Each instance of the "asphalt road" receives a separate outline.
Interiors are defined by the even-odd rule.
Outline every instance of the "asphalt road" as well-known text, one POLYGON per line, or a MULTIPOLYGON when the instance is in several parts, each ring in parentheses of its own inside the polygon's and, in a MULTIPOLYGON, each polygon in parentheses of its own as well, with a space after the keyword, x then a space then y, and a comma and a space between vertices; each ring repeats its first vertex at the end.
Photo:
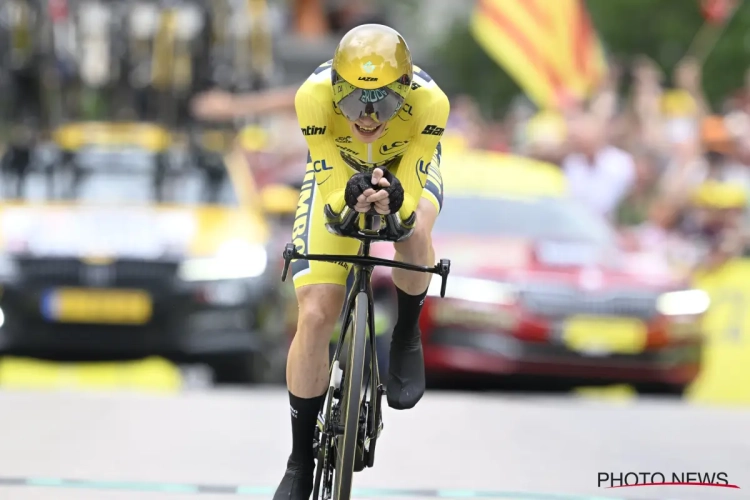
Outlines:
MULTIPOLYGON (((359 498, 460 498, 475 497, 535 500, 589 500, 594 498, 681 499, 748 499, 750 490, 750 410, 705 408, 664 401, 603 401, 561 396, 540 397, 490 394, 429 393, 415 409, 405 412, 385 411, 385 427, 374 469, 363 471, 355 480, 359 498), (641 487, 610 490, 596 487, 599 472, 677 472, 726 472, 728 480, 742 489, 703 487, 641 487)), ((198 391, 169 396, 128 393, 0 392, 0 500, 140 500, 225 499, 242 496, 268 499, 281 475, 290 446, 288 403, 285 391, 275 389, 198 391), (63 480, 80 480, 84 483, 70 483, 63 480)))

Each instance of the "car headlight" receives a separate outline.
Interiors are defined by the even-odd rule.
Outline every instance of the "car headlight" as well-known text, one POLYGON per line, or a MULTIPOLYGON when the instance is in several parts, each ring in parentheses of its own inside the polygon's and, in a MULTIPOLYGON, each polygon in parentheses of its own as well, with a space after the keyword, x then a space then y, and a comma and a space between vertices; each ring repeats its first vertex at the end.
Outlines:
POLYGON ((689 290, 670 292, 660 295, 657 300, 657 311, 663 315, 668 316, 697 315, 705 313, 708 309, 710 305, 710 298, 708 294, 702 290, 693 289, 689 290))
POLYGON ((267 265, 267 253, 263 245, 253 244, 242 241, 231 241, 222 245, 215 256, 203 258, 192 258, 183 262, 179 270, 179 277, 184 281, 208 281, 215 280, 253 278, 260 276, 265 272, 267 265))
MULTIPOLYGON (((518 300, 518 293, 514 286, 508 284, 489 280, 459 277, 449 277, 446 288, 445 298, 457 299, 481 303, 504 305, 512 305, 518 300)), ((440 297, 441 282, 442 280, 438 278, 433 278, 428 289, 428 295, 440 297)))

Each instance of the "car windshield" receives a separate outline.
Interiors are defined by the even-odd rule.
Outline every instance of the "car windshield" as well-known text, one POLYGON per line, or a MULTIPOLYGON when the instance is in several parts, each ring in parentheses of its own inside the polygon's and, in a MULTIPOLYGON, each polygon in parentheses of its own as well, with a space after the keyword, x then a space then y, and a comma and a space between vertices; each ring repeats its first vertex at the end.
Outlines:
POLYGON ((25 180, 24 198, 31 201, 74 200, 91 203, 140 204, 166 203, 184 205, 200 205, 211 204, 227 206, 238 206, 238 199, 229 177, 223 168, 212 175, 209 171, 177 162, 162 165, 155 155, 145 151, 124 149, 115 151, 87 150, 79 152, 74 163, 78 168, 72 168, 73 163, 55 161, 51 177, 41 173, 29 175, 25 180))
POLYGON ((568 240, 599 244, 613 245, 615 238, 614 231, 602 220, 571 200, 559 198, 463 197, 452 197, 446 199, 441 213, 436 222, 435 232, 456 235, 487 236, 504 236, 523 237, 538 240, 568 240))

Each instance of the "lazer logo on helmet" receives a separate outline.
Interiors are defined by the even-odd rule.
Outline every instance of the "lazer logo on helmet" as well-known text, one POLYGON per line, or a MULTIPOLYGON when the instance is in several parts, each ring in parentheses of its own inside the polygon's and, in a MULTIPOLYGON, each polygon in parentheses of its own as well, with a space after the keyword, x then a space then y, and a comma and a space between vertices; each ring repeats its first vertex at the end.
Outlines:
POLYGON ((376 81, 379 79, 375 77, 366 77, 362 76, 357 79, 360 81, 376 81))
POLYGON ((326 130, 327 127, 322 127, 308 126, 306 127, 301 129, 302 134, 306 136, 323 135, 325 134, 326 130))
POLYGON ((434 125, 427 125, 423 131, 420 133, 423 135, 432 135, 439 136, 443 135, 444 131, 444 128, 438 127, 434 125))

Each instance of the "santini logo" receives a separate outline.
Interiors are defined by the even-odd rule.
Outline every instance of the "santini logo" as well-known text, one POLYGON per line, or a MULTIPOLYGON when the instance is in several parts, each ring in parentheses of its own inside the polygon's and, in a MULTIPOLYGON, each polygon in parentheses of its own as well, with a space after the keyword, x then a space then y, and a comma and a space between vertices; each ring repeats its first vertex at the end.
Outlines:
POLYGON ((598 487, 604 487, 608 489, 641 486, 692 486, 717 487, 735 489, 740 489, 740 487, 729 482, 727 472, 711 473, 687 472, 678 473, 644 472, 610 473, 601 472, 598 475, 598 487))
POLYGON ((306 127, 301 129, 303 135, 308 136, 320 135, 324 135, 327 127, 322 127, 308 126, 306 127))
POLYGON ((375 77, 368 77, 362 76, 357 79, 360 81, 367 81, 369 82, 376 81, 379 79, 375 77))

